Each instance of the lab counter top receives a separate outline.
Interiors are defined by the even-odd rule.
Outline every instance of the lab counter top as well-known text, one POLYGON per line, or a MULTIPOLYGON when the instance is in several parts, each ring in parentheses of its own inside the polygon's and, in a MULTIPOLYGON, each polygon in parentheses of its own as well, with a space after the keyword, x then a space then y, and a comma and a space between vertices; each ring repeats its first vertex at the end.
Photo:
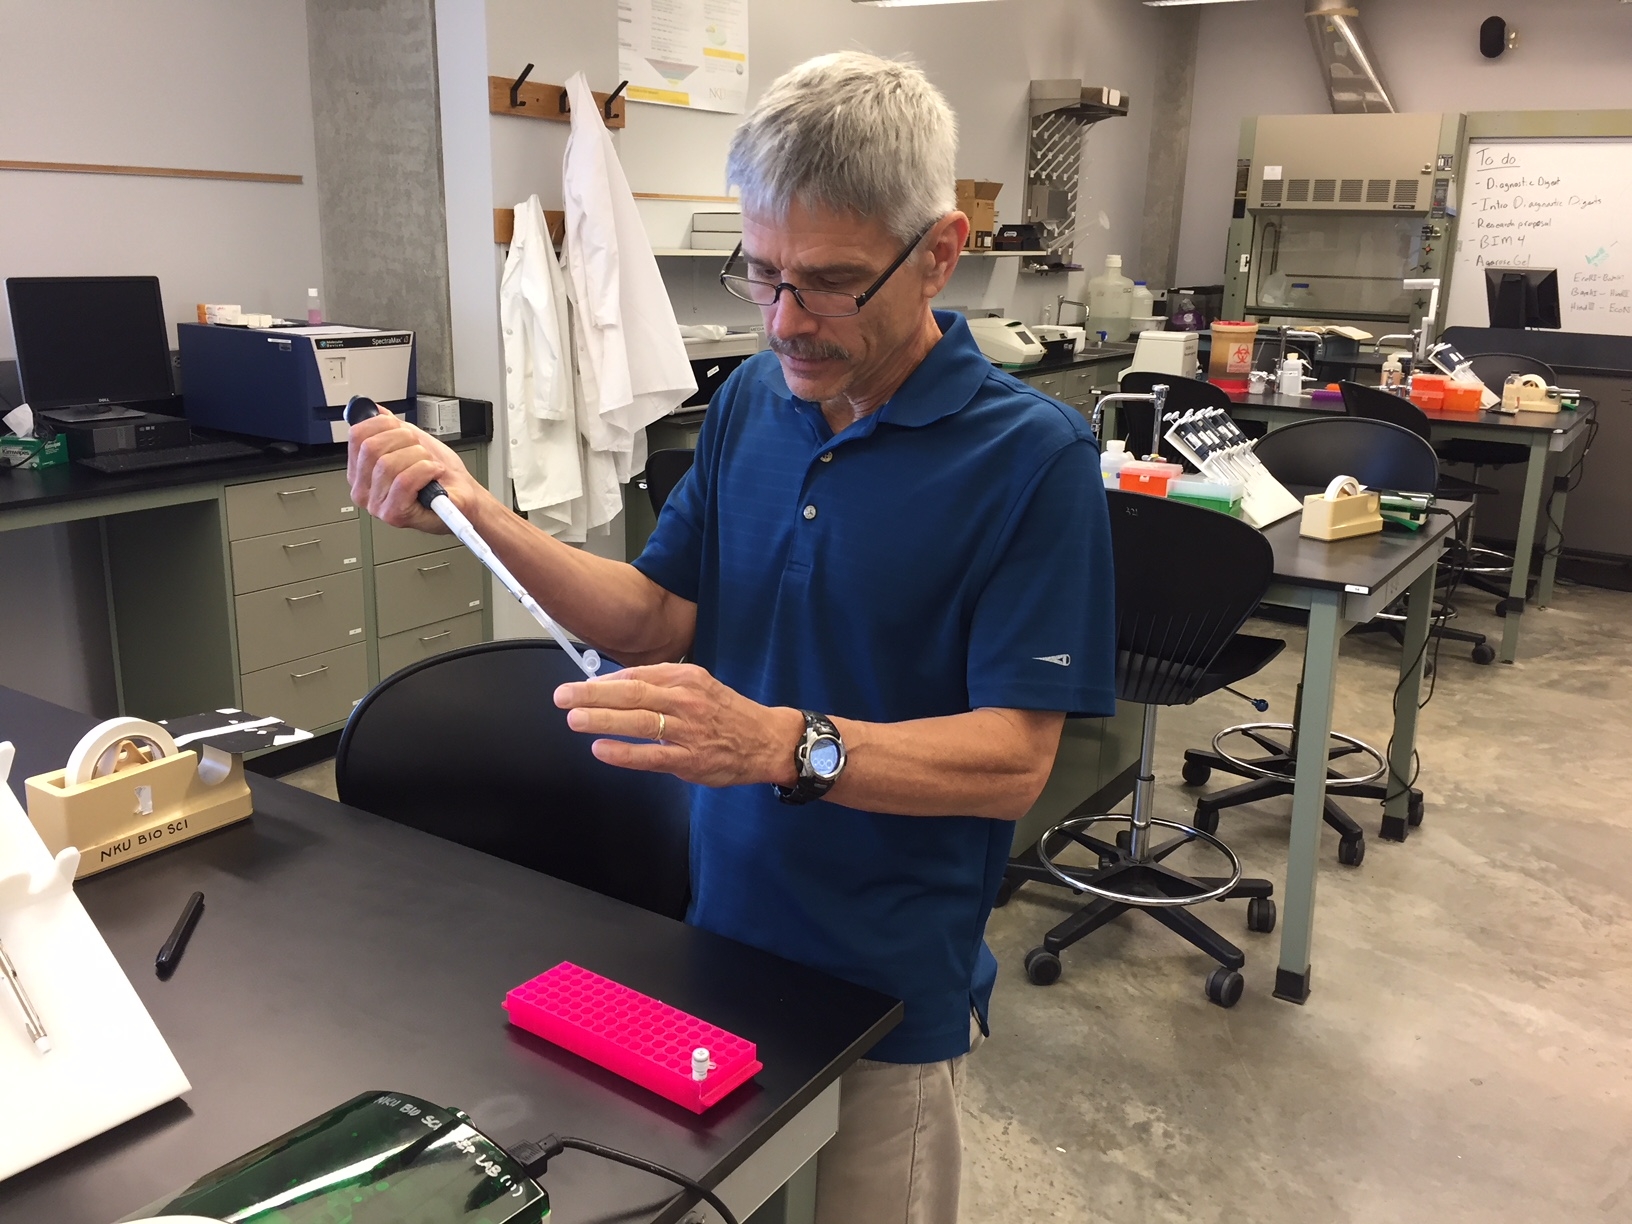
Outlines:
POLYGON ((1131 359, 1136 347, 1133 343, 1108 343, 1087 347, 1083 351, 1068 358, 1046 358, 1040 362, 1008 370, 1018 377, 1026 378, 1033 375, 1068 371, 1090 367, 1106 361, 1131 359))

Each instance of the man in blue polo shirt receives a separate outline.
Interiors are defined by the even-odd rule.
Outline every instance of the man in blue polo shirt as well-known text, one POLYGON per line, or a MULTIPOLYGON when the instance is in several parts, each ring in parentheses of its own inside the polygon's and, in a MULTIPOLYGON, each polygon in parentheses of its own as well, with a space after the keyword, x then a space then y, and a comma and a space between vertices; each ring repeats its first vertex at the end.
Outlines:
POLYGON ((712 400, 691 471, 672 493, 645 552, 627 566, 555 542, 489 496, 440 442, 385 415, 352 430, 353 498, 387 523, 437 529, 413 496, 436 477, 514 572, 562 624, 628 667, 610 678, 564 685, 554 696, 574 729, 600 737, 593 752, 613 766, 671 772, 694 783, 691 922, 903 999, 906 1018, 842 1082, 839 1130, 818 1161, 818 1217, 822 1224, 954 1224, 961 1155, 957 1100, 974 1017, 982 1032, 997 965, 982 937, 1013 833, 1049 776, 1065 715, 1113 713, 1113 616, 1108 524, 1095 446, 1079 415, 990 366, 959 316, 929 306, 950 279, 969 226, 954 206, 955 123, 941 95, 911 67, 852 52, 809 61, 773 84, 735 136, 728 170, 744 201, 743 243, 720 278, 727 291, 762 307, 770 350, 744 363, 712 400))

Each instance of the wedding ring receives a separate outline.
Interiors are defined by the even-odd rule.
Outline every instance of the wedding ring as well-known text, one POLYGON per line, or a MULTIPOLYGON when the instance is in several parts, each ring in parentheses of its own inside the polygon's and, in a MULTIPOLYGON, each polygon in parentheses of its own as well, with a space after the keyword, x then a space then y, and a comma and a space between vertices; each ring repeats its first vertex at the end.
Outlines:
POLYGON ((657 734, 655 738, 658 743, 663 743, 666 724, 666 717, 662 712, 658 712, 659 722, 659 726, 657 734))

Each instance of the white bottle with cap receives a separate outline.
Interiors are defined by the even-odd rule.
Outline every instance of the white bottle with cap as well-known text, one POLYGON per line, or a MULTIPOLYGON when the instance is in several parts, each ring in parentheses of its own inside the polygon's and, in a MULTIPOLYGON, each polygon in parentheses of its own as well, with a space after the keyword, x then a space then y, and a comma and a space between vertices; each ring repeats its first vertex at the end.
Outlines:
POLYGON ((1134 458, 1127 451, 1127 442, 1122 439, 1113 439, 1105 442, 1100 458, 1100 462, 1103 481, 1107 488, 1118 488, 1121 469, 1134 458))
POLYGON ((1133 301, 1133 282, 1121 274, 1122 261, 1119 255, 1107 255, 1105 271, 1088 282, 1088 295, 1090 327, 1104 331, 1109 342, 1124 342, 1129 338, 1133 301))
POLYGON ((1290 353, 1281 363, 1279 375, 1278 390, 1281 395, 1290 396, 1299 396, 1303 395, 1304 363, 1295 353, 1290 353))

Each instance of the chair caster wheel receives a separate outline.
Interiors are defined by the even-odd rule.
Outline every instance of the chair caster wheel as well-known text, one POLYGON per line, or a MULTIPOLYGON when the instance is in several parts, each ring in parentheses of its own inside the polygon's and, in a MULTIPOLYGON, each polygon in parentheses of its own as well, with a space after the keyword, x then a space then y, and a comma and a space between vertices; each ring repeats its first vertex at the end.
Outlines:
POLYGON ((1037 947, 1028 952, 1024 961, 1025 970, 1029 981, 1036 985, 1043 986, 1049 985, 1057 981, 1061 973, 1061 963, 1057 955, 1042 947, 1037 947))
POLYGON ((1001 880, 993 902, 993 908, 1002 908, 1011 900, 1018 886, 1014 880, 1005 877, 1001 880))
POLYGON ((1365 856, 1365 840, 1363 836, 1340 840, 1338 859, 1341 864, 1352 867, 1360 866, 1365 856))
POLYGON ((1220 818, 1218 809, 1208 808, 1199 801, 1192 822, 1194 827, 1205 833, 1216 834, 1219 826, 1220 818))
POLYGON ((1244 979, 1238 971, 1219 966, 1210 973, 1205 981, 1205 992, 1209 1001, 1223 1008, 1232 1008, 1241 998, 1244 988, 1244 979))
MULTIPOLYGON (((1117 832, 1114 837, 1115 845, 1125 854, 1131 853, 1132 845, 1132 831, 1130 829, 1117 832)), ((1105 865, 1102 858, 1102 866, 1105 865)))
POLYGON ((1421 825, 1424 815, 1424 800, 1421 791, 1413 790, 1408 797, 1407 821, 1409 826, 1416 827, 1421 825))
POLYGON ((1275 902, 1269 898, 1253 898, 1248 901, 1247 912, 1247 926, 1250 931, 1258 933, 1270 933, 1276 928, 1277 912, 1275 902))
POLYGON ((1494 615, 1500 618, 1505 618, 1507 614, 1506 601, 1501 599, 1496 605, 1494 609, 1494 615))
POLYGON ((1487 665, 1495 661, 1496 655, 1495 649, 1487 643, 1479 643, 1472 648, 1471 657, 1476 664, 1487 665))
POLYGON ((1432 658, 1424 658, 1422 665, 1422 679, 1426 680, 1432 678, 1435 673, 1435 666, 1432 658))
POLYGON ((1181 771, 1183 781, 1185 785, 1193 787, 1205 785, 1210 779, 1212 768, 1204 762, 1187 760, 1183 763, 1181 771))

